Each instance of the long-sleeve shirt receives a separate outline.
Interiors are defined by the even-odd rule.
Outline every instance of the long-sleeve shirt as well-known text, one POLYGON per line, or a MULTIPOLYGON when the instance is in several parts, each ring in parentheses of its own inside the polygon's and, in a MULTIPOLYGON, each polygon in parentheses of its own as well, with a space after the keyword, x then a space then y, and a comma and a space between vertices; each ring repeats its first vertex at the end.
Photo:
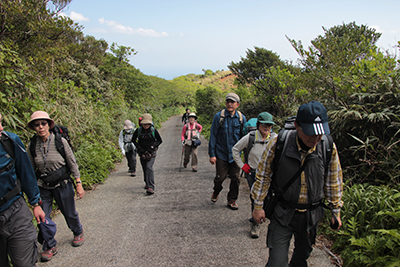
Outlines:
MULTIPOLYGON (((267 147, 263 153, 256 172, 256 180, 253 186, 251 194, 254 201, 254 208, 257 210, 262 210, 263 206, 263 202, 268 192, 273 173, 272 168, 272 164, 275 154, 277 136, 268 143, 267 147)), ((340 209, 343 204, 341 200, 343 191, 342 172, 338 155, 337 149, 335 144, 333 144, 333 148, 331 160, 328 169, 324 184, 324 194, 327 201, 333 205, 333 212, 337 217, 340 216, 340 209)), ((301 188, 298 203, 308 203, 306 179, 304 171, 301 174, 301 188)), ((303 151, 298 141, 298 136, 297 139, 297 147, 301 154, 302 162, 303 164, 307 155, 313 153, 316 147, 314 147, 307 151, 303 151)))
MULTIPOLYGON (((2 131, 1 134, 5 134, 9 136, 14 142, 15 159, 15 163, 13 167, 10 171, 4 172, 0 174, 0 197, 4 197, 8 192, 15 188, 17 179, 17 176, 21 182, 22 191, 27 195, 29 204, 33 205, 39 202, 40 198, 40 194, 35 174, 24 146, 19 138, 16 134, 8 132, 2 131)), ((6 152, 0 143, 0 170, 6 166, 13 161, 13 158, 6 152)), ((1 212, 9 208, 18 198, 23 196, 22 192, 12 198, 1 206, 0 207, 0 212, 1 212)))
MULTIPOLYGON (((271 133, 264 141, 260 132, 257 129, 254 134, 255 134, 254 143, 253 147, 250 150, 248 157, 248 163, 252 170, 255 170, 257 167, 261 157, 271 137, 275 137, 276 133, 271 133)), ((249 149, 248 144, 250 136, 250 133, 239 140, 232 149, 232 154, 235 161, 237 165, 242 168, 244 164, 239 153, 245 149, 249 149)))
POLYGON ((139 154, 140 155, 147 151, 150 153, 152 153, 159 148, 158 147, 162 142, 162 141, 161 137, 159 133, 155 128, 154 131, 154 136, 153 138, 152 129, 151 129, 153 126, 146 130, 141 126, 135 130, 132 140, 139 154), (139 136, 139 131, 141 132, 139 136))
MULTIPOLYGON (((31 154, 32 153, 28 153, 32 166, 34 166, 42 173, 49 173, 58 169, 59 169, 67 164, 71 172, 75 179, 80 178, 79 168, 72 150, 68 143, 68 141, 63 138, 61 138, 64 148, 66 156, 65 160, 57 150, 55 143, 55 136, 52 132, 50 135, 44 143, 41 138, 37 136, 36 149, 35 147, 36 156, 34 159, 31 154)), ((38 179, 38 186, 47 189, 52 189, 58 186, 53 187, 49 187, 45 185, 41 179, 38 179)), ((28 146, 30 152, 30 143, 28 146)), ((64 181, 67 182, 67 180, 64 181)))
POLYGON ((241 129, 246 122, 246 117, 242 114, 243 120, 242 125, 240 122, 240 118, 237 110, 232 117, 225 108, 225 115, 224 122, 221 128, 220 125, 221 111, 215 114, 212 124, 210 132, 209 149, 209 157, 216 157, 222 160, 230 163, 234 162, 232 154, 232 149, 235 144, 240 140, 241 129))
POLYGON ((186 139, 190 140, 192 137, 196 135, 196 131, 197 129, 198 133, 201 133, 203 127, 198 123, 196 122, 192 123, 194 124, 189 123, 184 125, 182 130, 181 137, 181 141, 183 141, 186 139), (191 134, 193 136, 190 136, 190 134, 186 134, 188 132, 192 133, 191 134), (189 125, 189 131, 187 129, 187 125, 189 125))

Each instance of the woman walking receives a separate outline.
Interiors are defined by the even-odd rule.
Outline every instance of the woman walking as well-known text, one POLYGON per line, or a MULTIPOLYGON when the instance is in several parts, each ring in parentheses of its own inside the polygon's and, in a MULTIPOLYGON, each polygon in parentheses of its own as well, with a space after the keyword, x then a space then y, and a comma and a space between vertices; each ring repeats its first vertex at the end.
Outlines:
POLYGON ((181 137, 182 144, 184 147, 184 168, 186 168, 190 160, 190 156, 192 157, 191 166, 193 172, 197 172, 198 160, 198 146, 193 145, 193 141, 200 138, 200 134, 202 130, 202 126, 196 121, 197 117, 195 113, 190 113, 188 116, 188 123, 184 125, 182 130, 181 137))
MULTIPOLYGON (((27 127, 37 132, 28 145, 29 157, 35 171, 42 201, 42 208, 48 218, 51 218, 53 198, 65 219, 74 236, 72 243, 74 247, 81 246, 84 242, 83 229, 76 210, 74 197, 75 193, 72 180, 70 174, 72 173, 76 182, 76 192, 78 197, 82 198, 85 193, 83 189, 79 171, 74 154, 66 139, 50 131, 54 127, 55 123, 45 111, 37 111, 32 114, 27 127)), ((41 254, 41 261, 49 261, 57 252, 57 242, 53 236, 47 243, 48 249, 41 254)))
POLYGON ((153 167, 155 160, 157 151, 159 146, 162 142, 161 136, 159 135, 158 131, 154 128, 151 114, 146 113, 142 115, 141 127, 137 128, 133 135, 132 141, 137 149, 137 151, 140 157, 140 162, 143 170, 145 186, 146 191, 148 195, 154 194, 155 185, 154 178, 154 172, 153 167))

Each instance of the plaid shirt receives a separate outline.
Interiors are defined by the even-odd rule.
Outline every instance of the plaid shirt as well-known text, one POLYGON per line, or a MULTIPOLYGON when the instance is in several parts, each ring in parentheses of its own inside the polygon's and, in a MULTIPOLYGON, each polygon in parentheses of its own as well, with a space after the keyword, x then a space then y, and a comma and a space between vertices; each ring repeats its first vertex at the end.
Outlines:
MULTIPOLYGON (((251 194, 254 201, 254 208, 261 211, 263 207, 263 203, 268 191, 273 173, 271 167, 275 154, 276 144, 278 136, 270 141, 262 156, 257 169, 256 176, 256 180, 252 188, 251 194)), ((333 148, 332 155, 324 185, 324 194, 326 199, 333 208, 333 212, 337 217, 340 216, 340 209, 344 203, 341 200, 343 191, 342 172, 338 155, 337 149, 335 144, 333 144, 333 148)), ((307 204, 308 202, 307 185, 304 171, 301 174, 301 188, 298 203, 301 204, 307 204)), ((296 136, 297 143, 297 147, 301 155, 302 162, 303 164, 307 155, 315 151, 316 147, 314 147, 307 151, 302 150, 297 138, 296 136)))

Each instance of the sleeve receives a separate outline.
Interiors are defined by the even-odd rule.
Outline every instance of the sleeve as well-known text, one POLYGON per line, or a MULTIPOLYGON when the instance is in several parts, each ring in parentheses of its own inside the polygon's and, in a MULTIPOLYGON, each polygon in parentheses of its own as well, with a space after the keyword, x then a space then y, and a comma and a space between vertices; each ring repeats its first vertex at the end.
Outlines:
POLYGON ((69 167, 75 179, 76 179, 80 178, 80 174, 78 165, 76 161, 76 159, 71 148, 68 143, 68 141, 64 138, 62 136, 61 140, 62 140, 66 156, 66 163, 69 167))
POLYGON ((337 148, 335 144, 333 144, 333 148, 332 155, 330 163, 328 167, 328 171, 327 176, 325 180, 324 191, 325 196, 329 204, 333 208, 332 212, 338 217, 340 216, 340 210, 343 205, 343 201, 341 200, 343 192, 343 180, 342 171, 338 154, 337 148))
POLYGON ((243 149, 247 148, 249 136, 249 133, 242 138, 233 146, 232 151, 232 155, 234 160, 239 167, 240 168, 242 168, 244 164, 244 163, 241 158, 240 153, 243 149))
POLYGON ((256 179, 251 190, 251 195, 254 200, 254 209, 258 210, 262 210, 263 206, 263 203, 269 189, 272 176, 272 163, 275 155, 275 151, 277 139, 276 137, 270 140, 266 148, 263 153, 258 165, 256 172, 256 179))
POLYGON ((183 127, 181 134, 181 141, 184 141, 185 140, 186 128, 187 128, 186 123, 183 127))
POLYGON ((200 132, 198 133, 201 133, 203 126, 201 124, 197 123, 198 127, 199 127, 198 131, 200 132))
POLYGON ((209 148, 209 157, 216 157, 216 144, 218 131, 219 125, 220 116, 220 112, 219 112, 214 116, 210 131, 209 148))
POLYGON ((161 143, 162 143, 162 139, 158 131, 155 129, 155 136, 156 140, 153 145, 155 148, 158 148, 161 143))
POLYGON ((124 142, 123 138, 124 140, 123 134, 123 130, 121 130, 119 135, 118 142, 120 148, 122 152, 126 152, 124 150, 124 142))
POLYGON ((39 202, 40 198, 40 192, 37 184, 37 180, 31 163, 29 158, 24 146, 17 135, 15 138, 15 156, 16 154, 15 168, 17 177, 20 179, 21 183, 22 191, 27 195, 29 204, 33 205, 39 202))

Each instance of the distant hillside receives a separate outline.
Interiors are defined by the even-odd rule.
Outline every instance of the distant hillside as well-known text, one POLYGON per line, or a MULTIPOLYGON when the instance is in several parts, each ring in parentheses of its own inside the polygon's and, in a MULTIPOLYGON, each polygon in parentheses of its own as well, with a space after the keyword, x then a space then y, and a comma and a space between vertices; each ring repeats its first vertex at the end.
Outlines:
POLYGON ((203 70, 205 74, 189 74, 185 76, 181 76, 177 78, 183 78, 183 77, 187 80, 189 80, 194 83, 198 84, 202 86, 208 86, 212 85, 216 86, 222 90, 227 90, 237 86, 234 83, 236 76, 236 75, 231 74, 233 73, 229 70, 226 71, 222 70, 218 70, 214 72, 210 70, 203 70))

